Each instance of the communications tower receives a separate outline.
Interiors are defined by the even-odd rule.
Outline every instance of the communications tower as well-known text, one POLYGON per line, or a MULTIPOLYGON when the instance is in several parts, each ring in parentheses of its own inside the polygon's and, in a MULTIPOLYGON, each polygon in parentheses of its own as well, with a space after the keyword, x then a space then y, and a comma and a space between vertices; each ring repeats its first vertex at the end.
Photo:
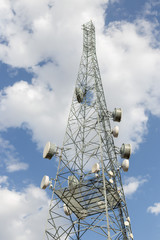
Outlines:
POLYGON ((107 108, 96 54, 95 27, 91 21, 83 25, 83 50, 77 79, 66 130, 62 147, 60 148, 53 144, 48 142, 44 148, 43 157, 50 159, 54 156, 58 158, 59 162, 56 177, 55 179, 44 176, 41 183, 41 188, 44 189, 49 186, 53 192, 49 212, 48 223, 45 232, 45 239, 66 240, 85 240, 92 239, 99 240, 103 239, 114 240, 120 239, 125 240, 133 239, 130 220, 125 199, 121 177, 121 170, 127 171, 129 167, 129 159, 131 152, 131 148, 130 144, 124 144, 119 148, 114 145, 114 137, 118 137, 119 130, 118 126, 111 128, 110 120, 120 123, 122 112, 120 108, 116 108, 111 113, 107 108), (119 156, 123 159, 120 165, 119 156))

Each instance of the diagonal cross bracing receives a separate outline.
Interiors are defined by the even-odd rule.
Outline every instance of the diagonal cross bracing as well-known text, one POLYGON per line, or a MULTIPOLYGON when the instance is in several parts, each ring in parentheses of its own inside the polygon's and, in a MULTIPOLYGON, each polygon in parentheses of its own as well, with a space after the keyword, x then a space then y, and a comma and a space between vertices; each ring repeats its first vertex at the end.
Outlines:
POLYGON ((88 239, 89 234, 94 234, 94 239, 123 240, 131 239, 131 224, 125 225, 125 222, 128 216, 128 212, 123 189, 120 172, 118 168, 119 164, 117 158, 117 154, 115 149, 113 137, 111 133, 110 114, 107 108, 99 68, 96 53, 95 28, 91 21, 83 25, 83 50, 81 59, 74 93, 63 143, 62 152, 56 178, 56 183, 54 189, 52 201, 50 208, 50 215, 48 219, 49 224, 46 230, 46 239, 72 239, 76 240, 83 239, 88 239), (92 171, 92 166, 97 162, 100 167, 96 174, 92 171), (113 172, 112 182, 110 178, 109 171, 113 172), (67 209, 65 214, 64 209, 67 209))

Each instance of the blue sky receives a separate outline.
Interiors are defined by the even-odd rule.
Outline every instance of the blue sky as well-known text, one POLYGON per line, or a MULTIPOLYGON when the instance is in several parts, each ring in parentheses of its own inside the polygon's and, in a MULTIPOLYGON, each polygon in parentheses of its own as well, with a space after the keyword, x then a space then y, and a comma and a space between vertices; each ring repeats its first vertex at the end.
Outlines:
POLYGON ((49 161, 42 159, 43 147, 48 140, 61 146, 63 141, 68 115, 82 51, 82 34, 81 25, 92 19, 96 27, 97 55, 108 108, 112 110, 116 107, 123 107, 123 118, 120 124, 120 137, 115 142, 115 146, 120 146, 123 142, 132 144, 133 152, 130 161, 130 168, 128 173, 122 173, 122 177, 134 236, 136 240, 160 239, 160 193, 159 188, 160 176, 159 172, 160 166, 159 160, 160 110, 160 73, 159 69, 160 63, 160 1, 135 0, 82 0, 78 2, 71 0, 67 1, 63 0, 56 1, 50 0, 1 0, 0 9, 0 197, 0 239, 5 240, 13 239, 36 240, 42 239, 51 195, 50 190, 42 191, 39 187, 43 174, 55 178, 57 167, 56 159, 49 161))

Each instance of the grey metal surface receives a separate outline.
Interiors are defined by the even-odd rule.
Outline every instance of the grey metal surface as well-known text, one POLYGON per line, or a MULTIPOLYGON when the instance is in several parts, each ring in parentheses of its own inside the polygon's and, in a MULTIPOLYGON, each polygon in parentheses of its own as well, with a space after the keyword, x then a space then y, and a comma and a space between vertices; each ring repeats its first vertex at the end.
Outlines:
MULTIPOLYGON (((100 201, 104 202, 104 195, 103 190, 104 192, 103 186, 103 182, 102 178, 97 180, 95 178, 90 180, 82 182, 76 186, 73 190, 69 190, 68 188, 64 188, 59 190, 56 190, 55 193, 71 210, 77 217, 81 219, 84 211, 85 212, 86 210, 86 216, 88 216, 96 214, 105 211, 105 208, 100 208, 98 204, 100 201)), ((107 197, 108 203, 108 210, 111 210, 117 207, 120 201, 120 198, 118 192, 112 187, 110 183, 106 180, 107 197)))

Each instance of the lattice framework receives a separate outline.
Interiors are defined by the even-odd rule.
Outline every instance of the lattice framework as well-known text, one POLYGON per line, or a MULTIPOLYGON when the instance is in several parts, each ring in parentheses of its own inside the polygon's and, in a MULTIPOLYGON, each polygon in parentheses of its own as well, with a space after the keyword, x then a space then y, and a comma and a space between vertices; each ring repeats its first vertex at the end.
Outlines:
POLYGON ((48 225, 45 231, 45 239, 88 239, 88 235, 94 239, 107 239, 111 240, 121 239, 125 240, 129 239, 133 239, 132 234, 130 221, 125 224, 129 217, 122 184, 119 163, 117 159, 117 151, 115 147, 110 122, 112 115, 107 109, 96 53, 95 32, 95 28, 91 20, 89 23, 83 25, 83 50, 77 79, 66 130, 63 145, 59 154, 59 164, 55 181, 53 188, 53 194, 49 212, 48 225), (100 169, 96 174, 90 170, 95 163, 99 163, 100 169), (72 215, 66 215, 63 209, 65 204, 72 215), (112 171, 112 176, 109 175, 112 171))

